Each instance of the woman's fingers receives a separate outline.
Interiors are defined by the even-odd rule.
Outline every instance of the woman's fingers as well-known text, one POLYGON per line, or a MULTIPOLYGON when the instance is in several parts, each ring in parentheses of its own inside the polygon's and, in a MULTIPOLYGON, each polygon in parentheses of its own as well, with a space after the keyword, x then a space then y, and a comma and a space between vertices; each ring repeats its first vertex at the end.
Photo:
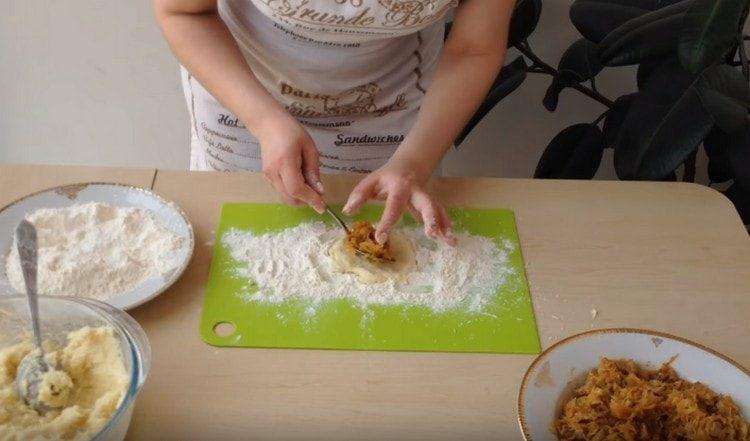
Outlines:
POLYGON ((458 243, 453 230, 452 222, 445 208, 433 201, 431 197, 425 192, 421 190, 415 190, 411 198, 411 203, 421 216, 426 235, 433 239, 441 238, 448 244, 455 247, 458 243))
POLYGON ((453 224, 446 210, 443 206, 439 205, 438 210, 440 221, 443 227, 443 236, 446 242, 451 246, 457 246, 458 242, 453 229, 453 224))
POLYGON ((409 213, 415 222, 422 224, 423 222, 421 215, 411 203, 410 203, 408 204, 407 205, 407 209, 409 213))
POLYGON ((283 184, 284 193, 292 198, 306 203, 319 213, 323 213, 325 209, 325 204, 319 193, 314 190, 308 185, 303 177, 300 169, 289 165, 282 167, 280 174, 281 180, 283 184))
POLYGON ((320 173, 319 154, 313 142, 311 140, 309 143, 305 143, 302 148, 302 165, 303 175, 308 185, 321 195, 324 193, 324 188, 320 178, 320 173))
POLYGON ((408 210, 415 220, 424 224, 424 231, 427 236, 436 240, 440 238, 450 245, 456 245, 457 241, 453 232, 452 223, 446 210, 432 199, 429 194, 417 186, 399 179, 387 179, 394 176, 381 176, 376 173, 364 179, 355 187, 343 209, 344 213, 348 215, 356 213, 368 200, 373 198, 386 200, 384 210, 375 232, 375 239, 381 243, 386 242, 392 228, 399 220, 404 210, 408 210))
POLYGON ((386 201, 384 211, 377 226, 375 234, 375 239, 381 244, 387 241, 391 229, 398 221, 404 209, 409 201, 409 194, 407 189, 397 187, 389 191, 386 201))
POLYGON ((438 237, 443 235, 442 226, 440 223, 439 214, 437 206, 425 192, 421 190, 415 190, 412 194, 411 199, 411 203, 420 214, 424 227, 425 234, 432 239, 437 239, 438 237))
POLYGON ((366 178, 357 184, 350 194, 350 195, 343 209, 342 210, 344 214, 349 215, 356 214, 368 199, 372 198, 373 190, 373 182, 366 178))
POLYGON ((285 204, 290 205, 300 205, 300 202, 292 198, 286 194, 282 180, 278 173, 273 173, 269 171, 265 171, 264 173, 265 179, 269 182, 285 204))

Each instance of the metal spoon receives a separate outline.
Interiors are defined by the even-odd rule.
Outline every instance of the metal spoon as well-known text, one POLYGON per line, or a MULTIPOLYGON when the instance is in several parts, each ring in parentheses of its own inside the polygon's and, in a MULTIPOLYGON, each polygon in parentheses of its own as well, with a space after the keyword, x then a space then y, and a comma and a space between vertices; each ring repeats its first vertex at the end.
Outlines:
POLYGON ((335 212, 330 209, 330 207, 326 206, 325 211, 333 217, 345 232, 348 237, 351 233, 350 230, 346 224, 335 212))
MULTIPOLYGON (((325 211, 332 216, 345 232, 347 238, 351 233, 351 231, 346 224, 335 212, 330 209, 327 205, 325 211)), ((355 254, 362 257, 373 260, 377 262, 391 262, 391 260, 375 256, 362 250, 358 248, 354 248, 355 254)))
POLYGON ((18 395, 25 403, 35 409, 38 413, 43 414, 52 408, 39 400, 39 387, 45 373, 51 370, 58 370, 58 367, 47 363, 42 346, 42 341, 38 313, 37 284, 37 237, 35 227, 29 222, 23 219, 16 230, 16 244, 18 251, 28 299, 35 349, 24 357, 18 367, 16 379, 18 395))

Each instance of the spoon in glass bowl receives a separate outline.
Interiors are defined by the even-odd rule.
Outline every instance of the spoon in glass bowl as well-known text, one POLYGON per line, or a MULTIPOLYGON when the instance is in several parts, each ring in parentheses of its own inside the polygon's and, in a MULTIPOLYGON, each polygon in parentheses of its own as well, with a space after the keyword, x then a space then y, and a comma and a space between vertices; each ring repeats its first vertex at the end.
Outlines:
POLYGON ((60 370, 58 366, 48 363, 42 347, 42 340, 39 321, 37 291, 37 237, 35 227, 29 222, 23 219, 16 230, 16 242, 28 299, 35 349, 24 357, 18 366, 16 379, 17 391, 22 401, 41 414, 55 408, 39 399, 40 388, 45 374, 53 371, 60 370))

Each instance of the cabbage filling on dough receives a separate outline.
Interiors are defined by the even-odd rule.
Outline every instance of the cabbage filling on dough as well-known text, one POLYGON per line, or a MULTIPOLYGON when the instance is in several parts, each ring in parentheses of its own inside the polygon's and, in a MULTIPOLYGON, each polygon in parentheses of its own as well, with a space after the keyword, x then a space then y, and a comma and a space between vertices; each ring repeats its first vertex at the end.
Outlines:
POLYGON ((364 253, 364 257, 374 261, 387 261, 391 262, 395 260, 394 256, 391 249, 390 240, 380 245, 375 238, 375 228, 369 221, 355 221, 346 239, 346 243, 350 251, 356 254, 357 251, 364 253))
POLYGON ((354 251, 349 238, 344 238, 333 243, 329 250, 329 255, 333 262, 334 267, 338 272, 354 274, 362 284, 368 284, 381 283, 390 280, 405 281, 408 275, 416 266, 416 262, 414 246, 408 238, 397 232, 393 232, 390 236, 387 248, 388 261, 375 261, 359 255, 354 251))

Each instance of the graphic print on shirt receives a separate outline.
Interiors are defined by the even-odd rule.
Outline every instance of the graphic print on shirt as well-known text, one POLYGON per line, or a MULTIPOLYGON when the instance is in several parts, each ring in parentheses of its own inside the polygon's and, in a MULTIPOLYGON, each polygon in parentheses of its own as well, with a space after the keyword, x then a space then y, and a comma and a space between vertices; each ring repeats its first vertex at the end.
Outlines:
POLYGON ((280 85, 280 95, 285 96, 291 96, 295 98, 285 108, 294 116, 300 118, 312 118, 341 117, 366 114, 371 114, 378 118, 394 111, 403 110, 406 106, 405 92, 398 94, 392 103, 380 107, 375 101, 381 88, 375 83, 367 83, 342 92, 338 94, 324 94, 304 91, 283 82, 280 85))
MULTIPOLYGON (((377 0, 377 3, 360 0, 327 0, 334 3, 333 7, 324 10, 320 3, 309 0, 260 0, 261 4, 265 5, 274 17, 290 25, 319 32, 347 33, 346 28, 355 28, 371 30, 397 30, 402 31, 424 26, 440 18, 450 9, 458 5, 458 0, 377 0)), ((395 35, 395 32, 381 32, 385 35, 395 35)))
POLYGON ((441 17, 448 9, 456 6, 458 2, 451 2, 445 3, 441 8, 437 4, 437 0, 378 0, 379 4, 387 9, 383 22, 383 26, 407 28, 417 26, 431 22, 438 17, 441 17))
MULTIPOLYGON (((416 119, 420 105, 434 75, 443 41, 444 14, 459 3, 455 0, 217 0, 220 16, 232 33, 254 74, 281 105, 305 127, 319 150, 322 173, 354 172, 359 173, 369 172, 385 164, 405 138, 416 119)), ((222 170, 262 170, 260 145, 257 138, 245 128, 236 115, 211 96, 195 79, 186 74, 183 79, 192 125, 191 168, 222 170)))

